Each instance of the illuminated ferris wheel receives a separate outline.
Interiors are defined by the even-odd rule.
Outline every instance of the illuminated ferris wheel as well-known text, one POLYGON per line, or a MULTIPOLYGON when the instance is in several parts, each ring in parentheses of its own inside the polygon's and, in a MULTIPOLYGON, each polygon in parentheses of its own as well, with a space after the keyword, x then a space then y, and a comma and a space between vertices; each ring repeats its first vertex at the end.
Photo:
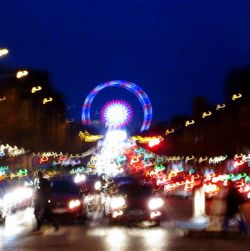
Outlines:
MULTIPOLYGON (((143 116, 144 114, 143 122, 141 128, 141 132, 149 129, 152 119, 152 106, 150 101, 146 93, 137 85, 131 82, 125 81, 117 80, 113 81, 107 82, 100 84, 93 89, 89 94, 85 100, 82 109, 82 122, 85 126, 91 124, 90 112, 92 103, 96 95, 101 91, 106 88, 111 87, 116 87, 123 88, 131 92, 137 97, 140 102, 143 109, 143 116)), ((101 119, 103 123, 107 126, 118 128, 126 125, 130 123, 133 116, 133 110, 131 106, 127 101, 115 99, 110 101, 105 104, 101 111, 101 119)))

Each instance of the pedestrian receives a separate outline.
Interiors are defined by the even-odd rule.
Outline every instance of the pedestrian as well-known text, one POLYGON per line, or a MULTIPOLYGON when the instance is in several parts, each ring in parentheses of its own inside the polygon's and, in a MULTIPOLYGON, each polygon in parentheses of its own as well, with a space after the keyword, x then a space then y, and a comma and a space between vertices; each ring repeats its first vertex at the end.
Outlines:
POLYGON ((54 227, 56 231, 60 228, 59 227, 58 223, 53 216, 51 209, 50 198, 51 200, 51 185, 48 179, 44 178, 43 175, 42 171, 38 170, 38 178, 36 184, 34 200, 34 213, 36 218, 37 224, 37 228, 35 229, 39 231, 42 226, 43 222, 46 220, 51 223, 54 227))
POLYGON ((226 211, 224 221, 224 230, 226 231, 228 230, 229 222, 230 220, 235 219, 237 220, 239 229, 240 232, 245 235, 248 235, 248 227, 243 215, 241 211, 241 206, 245 201, 244 197, 243 196, 235 185, 233 181, 229 180, 228 183, 228 191, 226 201, 226 211))

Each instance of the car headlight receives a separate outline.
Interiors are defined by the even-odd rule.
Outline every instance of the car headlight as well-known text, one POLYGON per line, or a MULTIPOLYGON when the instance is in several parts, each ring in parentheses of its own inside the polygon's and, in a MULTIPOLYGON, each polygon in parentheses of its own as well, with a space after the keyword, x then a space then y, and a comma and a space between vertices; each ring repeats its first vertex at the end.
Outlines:
POLYGON ((97 191, 101 190, 102 184, 100 181, 96 181, 94 185, 96 191, 97 189, 97 191))
POLYGON ((163 206, 164 202, 162 198, 153 198, 149 200, 148 205, 149 209, 152 210, 158 209, 163 206))
POLYGON ((115 197, 111 198, 111 200, 110 205, 112 209, 118 209, 124 206, 125 206, 126 202, 124 198, 122 197, 115 197))
POLYGON ((74 182, 76 183, 80 183, 86 181, 86 176, 85 175, 81 175, 77 174, 74 178, 74 182))
POLYGON ((81 205, 81 201, 77 199, 78 200, 71 200, 68 204, 69 208, 72 209, 80 206, 81 205))

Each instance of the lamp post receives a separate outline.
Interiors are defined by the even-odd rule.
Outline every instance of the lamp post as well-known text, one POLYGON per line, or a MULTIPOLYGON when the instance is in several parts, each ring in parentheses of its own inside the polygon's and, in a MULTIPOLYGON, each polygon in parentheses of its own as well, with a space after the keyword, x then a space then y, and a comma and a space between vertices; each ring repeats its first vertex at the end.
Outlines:
POLYGON ((10 51, 6 48, 0 48, 0 57, 6 56, 9 52, 10 51))

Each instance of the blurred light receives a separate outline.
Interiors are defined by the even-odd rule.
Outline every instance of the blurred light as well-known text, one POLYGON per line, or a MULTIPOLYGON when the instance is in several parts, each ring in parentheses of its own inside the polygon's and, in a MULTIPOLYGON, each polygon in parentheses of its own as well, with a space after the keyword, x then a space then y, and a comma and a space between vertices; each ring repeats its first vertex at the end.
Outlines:
POLYGON ((194 194, 193 207, 193 220, 196 221, 203 221, 206 215, 205 208, 205 194, 204 190, 200 188, 201 189, 196 189, 194 194))
POLYGON ((79 200, 71 200, 68 205, 70 209, 72 209, 80 206, 81 205, 81 201, 79 200))
POLYGON ((23 201, 27 199, 28 199, 32 198, 33 192, 34 191, 30 188, 24 188, 20 187, 4 195, 3 200, 4 206, 8 206, 7 207, 15 205, 22 202, 23 201))
POLYGON ((143 144, 146 143, 151 142, 149 141, 154 140, 156 139, 162 141, 165 139, 163 137, 159 135, 160 136, 151 136, 153 137, 147 136, 145 137, 137 135, 136 136, 132 136, 131 139, 135 141, 139 141, 138 142, 143 144))
POLYGON ((193 160, 194 160, 195 157, 192 155, 191 157, 187 156, 186 159, 186 161, 193 160))
POLYGON ((43 104, 45 104, 49 102, 52 102, 53 100, 54 99, 50 97, 48 98, 44 98, 43 100, 43 104))
POLYGON ((4 96, 0 97, 0 102, 6 100, 6 98, 7 97, 4 96))
POLYGON ((217 104, 216 109, 217 110, 223 109, 227 106, 224 104, 217 104))
POLYGON ((205 118, 212 115, 212 112, 210 111, 206 112, 203 112, 202 117, 203 118, 205 118))
POLYGON ((6 48, 1 48, 0 51, 0 57, 7 55, 9 52, 10 51, 6 48))
POLYGON ((193 120, 189 120, 191 121, 186 121, 185 124, 186 128, 187 127, 190 125, 194 124, 196 122, 193 120))
POLYGON ((74 182, 76 183, 80 183, 85 181, 86 180, 86 176, 82 174, 77 174, 74 178, 74 182))
POLYGON ((122 197, 112 197, 111 200, 110 205, 112 209, 118 209, 126 205, 126 202, 124 198, 122 197))
POLYGON ((41 157, 39 161, 40 165, 41 164, 48 161, 50 159, 47 157, 41 157))
POLYGON ((16 74, 16 78, 20 79, 21 78, 26 76, 30 73, 28 71, 24 70, 22 71, 18 71, 16 74))
POLYGON ((161 141, 158 139, 153 139, 149 141, 148 146, 151 148, 155 146, 160 144, 161 141))
POLYGON ((130 105, 126 102, 122 100, 112 100, 105 105, 101 112, 102 116, 102 120, 105 125, 113 127, 121 127, 129 123, 132 117, 132 109, 130 105))
MULTIPOLYGON (((144 249, 147 250, 158 251, 169 250, 169 243, 171 243, 171 238, 170 236, 172 235, 170 231, 165 231, 165 229, 163 228, 148 228, 146 231, 140 232, 141 238, 142 236, 142 241, 146 248, 144 249)), ((177 235, 177 231, 175 231, 174 235, 177 235)), ((177 248, 175 248, 171 250, 177 250, 177 248)))
POLYGON ((129 250, 129 241, 127 238, 127 233, 123 230, 125 229, 114 228, 116 229, 109 229, 111 230, 105 229, 105 238, 106 246, 105 250, 114 251, 120 251, 129 250))
POLYGON ((86 131, 82 132, 81 130, 79 133, 79 135, 80 139, 85 141, 88 142, 94 142, 98 140, 103 138, 103 135, 92 135, 90 134, 86 131))
POLYGON ((42 88, 41 86, 35 86, 37 87, 32 87, 31 92, 32 93, 34 93, 43 89, 42 88))
POLYGON ((159 211, 154 211, 150 213, 150 217, 151 219, 161 216, 161 212, 159 211))
POLYGON ((96 181, 94 185, 96 191, 97 189, 97 191, 101 190, 102 185, 101 182, 102 181, 96 181))
POLYGON ((148 205, 148 206, 150 210, 154 210, 159 208, 163 206, 164 202, 163 199, 159 198, 153 198, 149 200, 148 205))
POLYGON ((112 213, 112 217, 115 218, 118 216, 119 216, 123 215, 123 211, 121 210, 117 210, 112 213))
POLYGON ((250 192, 250 185, 245 185, 244 192, 250 192))
POLYGON ((125 141, 127 139, 127 135, 126 131, 122 130, 110 130, 112 131, 108 131, 106 135, 105 141, 107 142, 109 141, 113 142, 117 142, 118 140, 118 142, 125 141))
POLYGON ((241 160, 239 161, 235 161, 233 164, 234 168, 236 168, 244 164, 245 162, 241 160))
POLYGON ((209 163, 217 164, 218 163, 223 161, 227 159, 227 155, 223 155, 225 156, 220 156, 210 157, 209 159, 209 163))
MULTIPOLYGON (((8 236, 12 238, 16 235, 16 236, 20 234, 27 234, 31 232, 35 224, 34 209, 32 208, 27 208, 24 210, 22 210, 15 213, 7 216, 5 222, 5 226, 2 230, 0 234, 0 236, 8 236)), ((0 245, 1 246, 2 242, 0 245)))
POLYGON ((208 184, 204 184, 203 187, 204 192, 210 194, 216 193, 220 190, 219 189, 218 185, 210 183, 208 184))
POLYGON ((199 163, 204 162, 208 160, 208 157, 205 156, 204 158, 202 157, 201 156, 198 160, 199 163))
POLYGON ((173 133, 174 133, 175 130, 173 129, 168 129, 165 131, 165 135, 167 135, 173 133))
POLYGON ((232 99, 234 102, 237 98, 238 99, 242 97, 242 94, 240 93, 236 94, 234 94, 232 95, 232 99))

